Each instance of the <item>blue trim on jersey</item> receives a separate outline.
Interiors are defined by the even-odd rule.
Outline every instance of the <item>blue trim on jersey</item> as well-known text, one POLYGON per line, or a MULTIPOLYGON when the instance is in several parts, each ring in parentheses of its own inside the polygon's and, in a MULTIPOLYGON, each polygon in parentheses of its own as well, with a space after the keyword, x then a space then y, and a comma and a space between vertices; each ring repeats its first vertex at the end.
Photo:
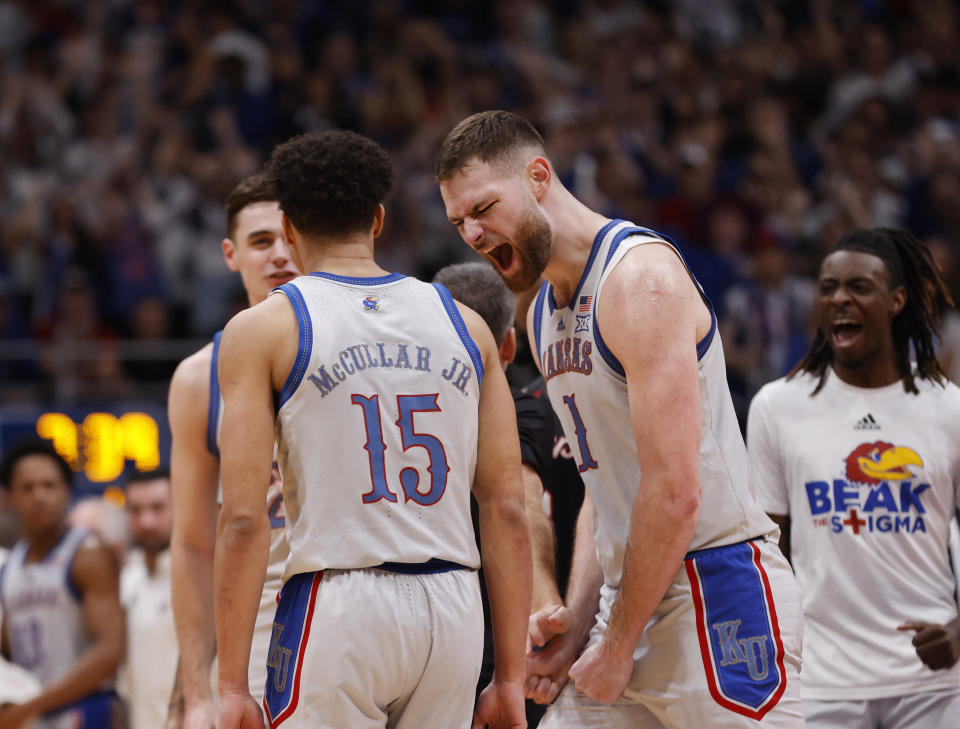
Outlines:
POLYGON ((543 371, 543 364, 541 356, 541 326, 543 313, 544 301, 549 298, 552 302, 552 295, 550 295, 550 284, 545 281, 535 299, 533 318, 533 327, 536 350, 535 355, 537 358, 541 372, 543 371))
POLYGON ((223 331, 221 330, 213 335, 213 350, 211 360, 209 387, 208 419, 206 433, 207 450, 219 460, 220 454, 217 439, 217 424, 220 405, 220 389, 218 375, 218 360, 220 343, 223 331))
POLYGON ((321 271, 316 271, 309 274, 311 276, 322 278, 337 282, 356 285, 371 286, 383 285, 404 279, 407 276, 397 273, 392 273, 377 277, 348 277, 321 271))
POLYGON ((450 292, 443 284, 433 283, 432 285, 437 292, 453 324, 456 331, 470 356, 478 376, 478 387, 481 386, 485 371, 480 353, 474 341, 470 335, 463 319, 450 292))
MULTIPOLYGON (((569 301, 563 308, 568 308, 572 311, 578 299, 579 294, 587 278, 604 239, 609 230, 625 221, 619 219, 615 219, 610 221, 601 228, 596 235, 587 261, 577 285, 569 301)), ((551 304, 553 304, 553 296, 551 296, 551 304)), ((551 305, 551 314, 553 310, 553 305, 551 305)))
MULTIPOLYGON (((670 244, 679 256, 687 272, 710 311, 711 317, 711 326, 708 332, 697 344, 697 353, 698 361, 702 359, 708 350, 716 331, 717 319, 712 302, 690 269, 678 245, 670 237, 647 228, 637 226, 628 228, 618 232, 611 244, 603 266, 604 270, 608 267, 620 245, 628 237, 634 235, 647 235, 651 237, 658 238, 670 244)), ((593 330, 596 347, 602 358, 611 369, 621 377, 625 377, 625 371, 619 361, 612 353, 603 340, 596 315, 597 298, 595 297, 593 315, 593 330)))
POLYGON ((290 399, 300 384, 306 371, 312 349, 312 340, 313 334, 311 318, 302 294, 294 283, 289 282, 274 289, 285 293, 292 307, 298 322, 298 353, 291 370, 283 385, 277 407, 278 411, 290 399))
MULTIPOLYGON (((609 367, 621 377, 625 377, 625 371, 620 362, 609 349, 602 338, 596 316, 597 297, 595 296, 592 309, 594 339, 598 352, 609 367)), ((653 231, 638 227, 627 227, 618 232, 612 241, 603 265, 604 271, 608 266, 623 240, 631 235, 653 231)))
POLYGON ((711 317, 711 326, 708 332, 704 337, 697 345, 697 351, 698 361, 704 357, 709 348, 717 328, 717 318, 711 302, 707 298, 707 302, 710 307, 711 317))
POLYGON ((470 568, 458 563, 437 558, 433 558, 425 562, 416 563, 384 562, 372 568, 395 573, 406 574, 435 574, 470 568))

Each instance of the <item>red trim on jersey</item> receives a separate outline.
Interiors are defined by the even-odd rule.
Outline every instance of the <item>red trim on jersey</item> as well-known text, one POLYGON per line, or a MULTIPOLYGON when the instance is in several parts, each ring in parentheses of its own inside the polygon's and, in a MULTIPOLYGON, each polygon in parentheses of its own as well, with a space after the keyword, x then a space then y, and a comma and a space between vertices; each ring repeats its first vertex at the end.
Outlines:
POLYGON ((301 674, 305 650, 308 640, 319 586, 325 572, 320 571, 315 574, 312 582, 311 591, 307 609, 304 620, 303 634, 300 641, 294 678, 293 689, 290 702, 286 708, 275 718, 271 717, 265 696, 262 702, 265 714, 271 729, 275 729, 292 714, 298 705, 301 674))
POLYGON ((748 542, 754 553, 753 560, 762 582, 766 606, 777 651, 776 663, 779 671, 780 680, 777 690, 756 710, 729 699, 723 694, 718 686, 715 673, 716 669, 705 626, 705 611, 701 583, 695 568, 693 558, 686 560, 684 565, 691 587, 691 593, 694 604, 698 640, 710 694, 719 705, 736 713, 759 721, 778 703, 786 688, 786 676, 784 662, 784 650, 771 589, 768 578, 760 560, 761 552, 754 542, 748 542))

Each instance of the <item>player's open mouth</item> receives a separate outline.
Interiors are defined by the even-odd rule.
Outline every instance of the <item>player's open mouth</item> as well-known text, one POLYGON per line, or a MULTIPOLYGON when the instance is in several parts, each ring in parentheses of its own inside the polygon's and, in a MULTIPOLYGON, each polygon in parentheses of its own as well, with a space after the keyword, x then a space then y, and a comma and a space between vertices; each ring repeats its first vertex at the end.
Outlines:
POLYGON ((269 277, 271 281, 278 285, 281 285, 290 281, 297 277, 297 273, 284 271, 271 274, 269 277))
POLYGON ((514 252, 512 246, 508 243, 502 243, 488 252, 488 255, 495 260, 501 271, 507 271, 512 265, 514 258, 514 252))
POLYGON ((832 326, 831 337, 835 346, 844 347, 852 345, 859 337, 863 329, 862 325, 858 322, 850 320, 836 321, 832 326))

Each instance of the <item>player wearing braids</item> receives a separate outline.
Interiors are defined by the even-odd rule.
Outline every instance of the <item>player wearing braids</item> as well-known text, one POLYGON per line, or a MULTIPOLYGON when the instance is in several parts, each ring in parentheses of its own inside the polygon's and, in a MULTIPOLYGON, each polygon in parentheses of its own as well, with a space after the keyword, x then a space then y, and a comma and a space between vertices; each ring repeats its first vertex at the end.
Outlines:
POLYGON ((748 448, 754 469, 755 489, 766 511, 782 526, 782 547, 790 554, 800 584, 805 614, 802 687, 807 725, 812 728, 899 729, 948 729, 960 718, 960 624, 947 542, 960 486, 960 389, 947 381, 933 350, 941 310, 952 303, 927 247, 906 231, 874 228, 845 234, 821 264, 817 305, 818 331, 807 355, 787 377, 764 386, 752 401, 748 421, 748 448))
POLYGON ((470 517, 470 488, 477 497, 483 564, 491 606, 496 659, 493 680, 478 699, 474 726, 523 729, 523 639, 530 602, 531 548, 524 514, 518 438, 509 391, 492 334, 477 314, 456 304, 446 289, 382 270, 373 258, 374 240, 382 229, 392 170, 388 155, 371 140, 351 132, 335 131, 300 136, 276 148, 267 169, 283 213, 283 232, 304 275, 234 318, 221 339, 220 379, 224 400, 221 448, 224 496, 216 548, 216 618, 221 702, 220 729, 262 726, 257 705, 249 696, 245 671, 265 567, 269 524, 263 508, 276 434, 290 548, 274 622, 264 706, 270 726, 368 729, 470 726, 482 651, 483 616, 476 570, 481 564, 470 517))

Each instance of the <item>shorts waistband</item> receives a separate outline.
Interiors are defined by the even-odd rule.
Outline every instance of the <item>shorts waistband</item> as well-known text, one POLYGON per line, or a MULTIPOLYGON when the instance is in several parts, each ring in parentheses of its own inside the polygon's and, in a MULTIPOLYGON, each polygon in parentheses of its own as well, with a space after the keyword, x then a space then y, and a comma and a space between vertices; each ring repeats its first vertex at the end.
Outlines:
POLYGON ((757 536, 734 543, 690 551, 685 554, 683 559, 686 561, 699 555, 710 553, 751 542, 763 540, 766 535, 759 535, 757 536))
POLYGON ((430 574, 441 573, 470 568, 458 563, 437 558, 433 558, 425 562, 419 563, 384 562, 371 568, 397 573, 406 574, 430 574))

